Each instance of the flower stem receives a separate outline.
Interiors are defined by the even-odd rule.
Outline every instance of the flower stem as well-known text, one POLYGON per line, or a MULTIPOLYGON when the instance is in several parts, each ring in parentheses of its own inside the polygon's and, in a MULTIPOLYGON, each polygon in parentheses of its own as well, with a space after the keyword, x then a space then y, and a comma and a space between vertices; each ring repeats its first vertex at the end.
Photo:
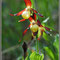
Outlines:
POLYGON ((39 41, 37 39, 37 35, 36 38, 36 50, 38 54, 39 52, 39 41))
MULTIPOLYGON (((38 54, 39 52, 39 41, 37 40, 38 36, 36 34, 36 50, 38 54)), ((36 5, 35 0, 31 0, 32 4, 32 8, 36 8, 35 5, 35 3, 36 5)))

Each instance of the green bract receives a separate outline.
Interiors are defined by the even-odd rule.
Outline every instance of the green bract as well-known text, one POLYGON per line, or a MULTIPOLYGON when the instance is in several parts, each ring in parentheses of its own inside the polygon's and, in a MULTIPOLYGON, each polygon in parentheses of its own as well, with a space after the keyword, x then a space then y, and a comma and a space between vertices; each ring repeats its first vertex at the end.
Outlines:
POLYGON ((44 55, 42 53, 41 55, 35 52, 33 52, 30 56, 30 60, 43 60, 44 59, 44 55))

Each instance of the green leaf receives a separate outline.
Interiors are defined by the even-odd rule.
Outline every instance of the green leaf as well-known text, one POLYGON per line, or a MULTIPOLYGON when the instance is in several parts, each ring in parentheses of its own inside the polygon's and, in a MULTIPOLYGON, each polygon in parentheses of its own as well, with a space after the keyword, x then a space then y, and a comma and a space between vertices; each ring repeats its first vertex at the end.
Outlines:
POLYGON ((31 0, 32 4, 32 6, 30 7, 34 8, 34 0, 31 0))
POLYGON ((41 54, 41 60, 45 59, 44 58, 44 54, 41 54))
POLYGON ((25 60, 29 60, 29 56, 27 56, 25 60))
POLYGON ((53 44, 57 49, 59 52, 59 36, 58 33, 55 37, 55 40, 53 44))
POLYGON ((53 53, 48 47, 44 47, 44 48, 46 52, 52 60, 54 60, 54 54, 53 53))
POLYGON ((42 53, 41 55, 35 52, 33 52, 30 56, 30 60, 43 60, 44 59, 44 55, 42 53))
POLYGON ((22 60, 24 60, 24 57, 22 57, 22 60))
POLYGON ((19 60, 24 60, 24 57, 22 56, 20 56, 16 59, 19 60))
POLYGON ((57 54, 56 52, 56 56, 59 60, 59 35, 58 33, 55 37, 55 40, 53 44, 56 48, 57 54))

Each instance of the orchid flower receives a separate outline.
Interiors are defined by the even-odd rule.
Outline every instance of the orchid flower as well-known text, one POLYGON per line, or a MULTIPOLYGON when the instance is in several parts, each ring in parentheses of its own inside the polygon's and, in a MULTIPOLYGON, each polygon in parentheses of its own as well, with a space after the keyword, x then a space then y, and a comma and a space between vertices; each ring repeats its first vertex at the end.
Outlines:
POLYGON ((32 33, 32 36, 34 39, 37 34, 40 36, 38 36, 38 40, 40 40, 40 39, 43 34, 43 32, 48 33, 46 34, 50 34, 48 31, 52 30, 51 29, 42 25, 41 24, 39 20, 37 20, 37 23, 31 16, 30 18, 29 21, 30 19, 30 24, 27 29, 23 32, 23 36, 26 34, 28 29, 30 28, 30 29, 32 33))
MULTIPOLYGON (((26 19, 30 19, 31 16, 33 16, 34 13, 35 16, 36 12, 39 16, 44 17, 42 15, 32 8, 31 9, 32 4, 30 0, 24 0, 26 7, 25 9, 15 14, 9 14, 12 16, 18 16, 22 15, 23 19, 18 21, 19 22, 25 21, 26 19), (31 13, 33 12, 33 14, 31 13)), ((36 20, 36 19, 35 18, 35 20, 36 20)))

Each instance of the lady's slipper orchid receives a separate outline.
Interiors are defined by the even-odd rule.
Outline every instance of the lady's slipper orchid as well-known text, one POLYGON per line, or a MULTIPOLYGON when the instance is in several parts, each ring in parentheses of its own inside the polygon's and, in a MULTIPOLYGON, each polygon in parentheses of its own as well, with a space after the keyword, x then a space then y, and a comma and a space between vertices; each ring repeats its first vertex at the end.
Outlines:
POLYGON ((37 20, 37 22, 32 18, 28 19, 30 20, 30 24, 27 29, 23 32, 23 36, 24 36, 29 28, 30 28, 30 29, 32 32, 32 37, 36 36, 38 33, 39 37, 38 35, 38 40, 40 40, 40 38, 43 34, 43 32, 48 33, 46 34, 50 34, 48 31, 50 31, 50 28, 46 27, 42 25, 41 24, 39 20, 37 20), (46 32, 45 29, 47 30, 46 32))
POLYGON ((24 19, 18 21, 18 22, 25 21, 27 19, 28 19, 34 14, 35 16, 35 13, 38 13, 39 16, 44 17, 42 15, 32 8, 31 9, 32 4, 30 0, 24 0, 26 7, 25 9, 15 14, 9 14, 12 16, 17 16, 22 15, 22 16, 24 19), (31 12, 33 12, 33 13, 31 16, 31 12))

